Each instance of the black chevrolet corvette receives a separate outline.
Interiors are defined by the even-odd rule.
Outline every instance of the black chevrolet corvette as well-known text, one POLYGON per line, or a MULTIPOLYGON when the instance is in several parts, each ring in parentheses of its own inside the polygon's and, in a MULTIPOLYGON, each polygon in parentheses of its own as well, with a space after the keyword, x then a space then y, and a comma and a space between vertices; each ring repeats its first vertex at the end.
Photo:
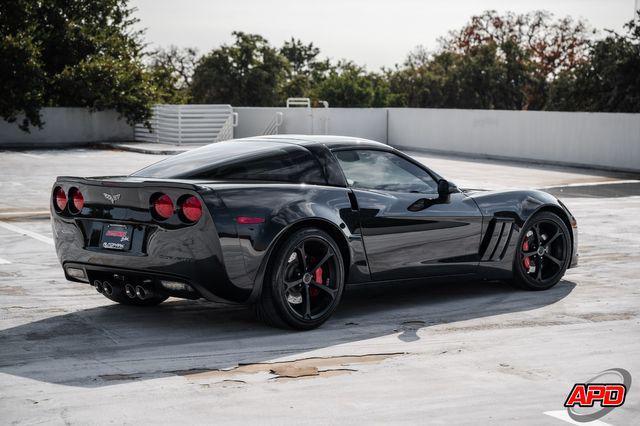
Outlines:
POLYGON ((258 316, 271 325, 311 330, 326 321, 339 304, 346 285, 385 281, 438 280, 448 277, 507 280, 527 290, 545 290, 558 283, 568 267, 577 265, 577 224, 568 209, 556 198, 538 190, 484 191, 462 190, 412 158, 382 143, 348 137, 279 135, 235 140, 208 145, 164 160, 126 176, 84 178, 59 176, 52 190, 51 209, 56 250, 68 280, 89 283, 109 299, 127 305, 155 306, 169 297, 231 301, 252 304, 258 316))

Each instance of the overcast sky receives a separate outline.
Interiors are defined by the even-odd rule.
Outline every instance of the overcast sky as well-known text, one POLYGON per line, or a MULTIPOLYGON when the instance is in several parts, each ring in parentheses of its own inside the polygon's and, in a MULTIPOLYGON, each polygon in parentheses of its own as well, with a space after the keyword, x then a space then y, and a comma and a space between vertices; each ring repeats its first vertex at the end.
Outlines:
POLYGON ((623 23, 632 20, 635 0, 405 0, 168 0, 131 0, 130 4, 138 9, 137 16, 141 21, 140 25, 147 29, 146 40, 153 46, 194 46, 202 53, 232 40, 231 32, 235 30, 261 34, 273 44, 279 46, 292 36, 316 44, 324 55, 334 59, 348 58, 373 70, 383 66, 392 66, 403 61, 407 53, 420 43, 430 49, 437 47, 437 39, 451 29, 460 28, 473 15, 490 8, 503 12, 510 10, 519 13, 539 9, 547 10, 558 16, 569 16, 585 19, 595 28, 621 30, 623 23))

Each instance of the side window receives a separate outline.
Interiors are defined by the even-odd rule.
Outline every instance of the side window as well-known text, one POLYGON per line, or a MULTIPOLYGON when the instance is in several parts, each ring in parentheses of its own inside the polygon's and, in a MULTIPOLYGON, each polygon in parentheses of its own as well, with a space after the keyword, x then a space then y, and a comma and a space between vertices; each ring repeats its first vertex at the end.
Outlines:
POLYGON ((347 150, 334 152, 343 170, 349 186, 356 188, 403 192, 430 193, 437 193, 437 184, 427 172, 414 164, 395 154, 390 152, 371 150, 347 150))
POLYGON ((240 180, 259 180, 303 183, 322 184, 326 183, 323 173, 319 165, 310 152, 301 147, 291 147, 271 151, 267 153, 261 153, 253 158, 249 157, 238 158, 219 165, 214 168, 195 174, 192 178, 197 179, 215 180, 219 179, 240 180))

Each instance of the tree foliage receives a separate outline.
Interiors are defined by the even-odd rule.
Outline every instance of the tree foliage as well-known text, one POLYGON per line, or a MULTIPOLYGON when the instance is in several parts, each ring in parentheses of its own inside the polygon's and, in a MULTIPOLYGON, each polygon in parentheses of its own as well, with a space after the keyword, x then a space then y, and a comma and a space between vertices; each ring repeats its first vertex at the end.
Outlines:
POLYGON ((196 103, 227 103, 237 106, 270 106, 277 105, 279 100, 279 90, 285 78, 287 63, 286 59, 261 36, 239 32, 233 32, 236 41, 231 45, 223 45, 201 58, 195 69, 191 91, 192 100, 196 103))
POLYGON ((314 98, 328 102, 330 106, 339 107, 381 107, 386 105, 386 100, 388 93, 388 88, 385 80, 377 74, 367 72, 364 68, 357 65, 350 61, 341 61, 335 67, 331 67, 327 77, 318 83, 311 93, 314 98))
POLYGON ((497 45, 491 42, 472 48, 465 54, 449 51, 444 51, 431 55, 422 48, 417 49, 409 55, 403 66, 387 72, 391 94, 389 98, 393 106, 443 108, 514 109, 524 109, 527 98, 526 89, 531 80, 529 72, 530 65, 517 45, 509 42, 502 46, 503 55, 499 55, 497 45))
POLYGON ((332 67, 328 59, 319 60, 320 49, 314 46, 313 43, 306 44, 292 37, 289 41, 285 41, 284 45, 279 50, 280 54, 288 61, 288 65, 285 69, 285 78, 280 92, 283 103, 288 97, 314 97, 312 91, 323 81, 327 78, 332 67))
POLYGON ((25 115, 19 124, 25 131, 32 125, 42 127, 39 110, 45 106, 71 106, 86 107, 94 110, 115 109, 131 123, 145 121, 149 115, 149 108, 154 99, 153 87, 140 59, 142 46, 141 33, 132 29, 136 21, 125 0, 51 0, 38 2, 27 0, 6 0, 0 3, 0 82, 3 95, 0 99, 0 115, 10 122, 16 121, 20 113, 25 115))
POLYGON ((553 15, 545 11, 536 11, 525 14, 515 14, 510 11, 501 16, 494 10, 488 10, 477 16, 473 16, 468 24, 458 31, 451 31, 448 36, 440 39, 444 49, 461 53, 466 53, 480 46, 488 44, 495 44, 505 54, 503 47, 514 44, 531 59, 535 66, 533 70, 539 78, 553 78, 560 72, 573 68, 585 60, 589 46, 589 35, 592 31, 584 21, 575 21, 569 16, 554 21, 553 15))
POLYGON ((593 41, 593 32, 587 24, 568 17, 557 19, 547 12, 537 11, 525 14, 486 12, 472 17, 466 25, 442 38, 438 49, 430 52, 418 45, 400 66, 372 72, 348 60, 333 61, 322 57, 318 46, 292 38, 276 48, 260 35, 236 32, 232 43, 224 44, 199 58, 195 49, 172 46, 143 53, 142 32, 133 29, 136 20, 126 0, 50 0, 46 1, 4 0, 0 6, 0 116, 9 121, 19 120, 21 129, 43 125, 39 112, 43 106, 80 106, 94 110, 115 109, 131 123, 147 121, 152 103, 224 103, 239 106, 281 106, 288 97, 310 97, 315 104, 325 100, 333 107, 381 107, 385 106, 535 110, 542 109, 640 112, 640 26, 635 22, 627 23, 624 36, 608 31, 604 38, 593 41))
POLYGON ((320 59, 320 50, 315 46, 293 38, 277 49, 258 35, 235 33, 235 44, 221 46, 200 60, 196 69, 191 95, 195 102, 218 102, 242 105, 274 106, 283 104, 287 97, 311 97, 315 102, 326 100, 331 106, 346 107, 401 106, 422 107, 512 109, 544 109, 547 104, 550 85, 558 75, 573 71, 588 60, 590 28, 583 22, 569 18, 555 19, 551 14, 541 11, 518 15, 511 13, 500 15, 493 10, 474 17, 460 30, 450 32, 436 52, 429 52, 421 47, 415 49, 401 66, 372 73, 347 59, 333 63, 327 59, 320 59))
POLYGON ((410 95, 406 102, 407 106, 474 108, 528 109, 543 109, 547 100, 548 86, 558 73, 573 69, 586 60, 589 43, 589 28, 583 21, 574 22, 570 17, 555 20, 549 12, 539 11, 519 15, 509 12, 503 15, 490 10, 472 18, 462 29, 450 32, 448 36, 441 39, 439 51, 431 55, 424 51, 409 56, 403 67, 396 70, 395 81, 402 89, 398 98, 402 100, 402 94, 410 95), (412 90, 423 94, 417 99, 411 99, 412 90), (417 87, 412 82, 412 78, 418 76, 417 87))
POLYGON ((155 87, 156 96, 156 100, 161 103, 176 104, 188 103, 190 100, 190 92, 193 74, 196 66, 198 57, 196 48, 180 48, 173 45, 166 49, 159 48, 154 50, 148 55, 150 59, 148 69, 152 81, 155 87))
MULTIPOLYGON (((552 84, 548 109, 575 111, 636 112, 640 112, 640 24, 635 21, 629 21, 625 26, 626 34, 622 35, 609 31, 607 37, 594 43, 591 48, 589 59, 573 70, 568 70, 560 74, 558 78, 552 84)), ((640 11, 637 17, 640 21, 640 11)))

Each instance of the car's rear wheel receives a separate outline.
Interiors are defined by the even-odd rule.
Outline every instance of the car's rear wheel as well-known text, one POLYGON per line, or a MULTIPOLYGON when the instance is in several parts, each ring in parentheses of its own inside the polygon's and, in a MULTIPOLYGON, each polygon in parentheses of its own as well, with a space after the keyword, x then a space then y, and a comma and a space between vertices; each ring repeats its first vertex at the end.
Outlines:
POLYGON ((334 312, 342 296, 344 285, 344 266, 340 249, 332 237, 322 230, 314 228, 305 228, 295 232, 280 247, 272 258, 265 280, 260 301, 255 306, 257 316, 266 323, 273 326, 303 330, 313 329, 324 323, 334 312))
POLYGON ((549 212, 542 212, 533 216, 525 225, 521 232, 513 266, 514 283, 519 287, 529 290, 544 290, 552 287, 560 281, 569 265, 571 254, 571 238, 569 230, 563 220, 556 214, 549 212))

